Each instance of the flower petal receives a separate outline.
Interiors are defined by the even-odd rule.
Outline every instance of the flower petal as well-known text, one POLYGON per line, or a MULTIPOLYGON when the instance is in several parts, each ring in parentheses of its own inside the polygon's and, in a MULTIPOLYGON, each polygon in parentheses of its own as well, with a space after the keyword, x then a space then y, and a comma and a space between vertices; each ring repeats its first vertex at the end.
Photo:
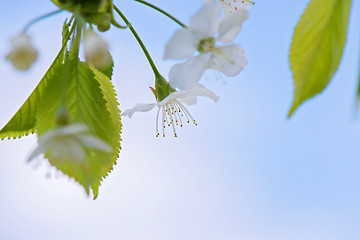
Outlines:
POLYGON ((62 127, 58 129, 57 128, 58 134, 59 136, 74 135, 84 132, 87 132, 88 130, 87 126, 84 124, 79 123, 76 123, 62 127))
POLYGON ((196 86, 189 90, 188 91, 187 93, 182 96, 182 99, 186 99, 197 96, 207 97, 211 99, 215 102, 218 102, 219 98, 216 94, 208 89, 203 85, 201 84, 197 84, 196 86))
POLYGON ((110 60, 111 56, 108 51, 108 45, 101 37, 91 30, 85 32, 84 43, 84 48, 86 61, 90 63, 96 67, 102 67, 106 65, 110 60))
POLYGON ((236 44, 230 44, 232 45, 222 46, 224 47, 219 47, 215 50, 211 56, 209 63, 209 68, 215 69, 220 71, 224 73, 225 75, 230 76, 234 76, 241 72, 241 71, 247 64, 247 59, 246 59, 244 50, 238 45, 236 44))
POLYGON ((26 161, 28 162, 32 160, 34 158, 40 154, 44 153, 45 152, 49 149, 49 143, 44 143, 46 144, 39 144, 31 154, 26 161))
POLYGON ((178 99, 178 102, 179 100, 182 104, 183 103, 189 106, 194 105, 197 103, 197 98, 195 97, 188 97, 190 98, 178 99))
POLYGON ((198 36, 201 39, 209 38, 214 36, 218 30, 222 18, 221 15, 221 9, 219 5, 214 2, 208 2, 204 4, 204 5, 190 20, 190 24, 189 26, 198 36))
POLYGON ((250 10, 252 4, 250 3, 239 0, 218 0, 220 1, 225 14, 225 16, 230 16, 228 15, 234 14, 241 9, 250 10))
POLYGON ((205 55, 202 54, 198 56, 190 59, 182 63, 176 64, 170 69, 169 76, 169 83, 172 88, 177 88, 183 90, 189 89, 195 86, 202 76, 205 71, 207 67, 207 60, 205 55))
POLYGON ((83 161, 86 157, 86 153, 83 147, 79 142, 72 138, 68 138, 61 143, 59 143, 59 145, 54 147, 50 154, 51 154, 53 158, 54 158, 58 161, 68 161, 79 162, 83 161))
POLYGON ((83 145, 89 148, 90 148, 103 151, 106 152, 112 152, 112 149, 109 144, 106 143, 106 142, 99 138, 91 135, 81 135, 77 137, 83 145))
POLYGON ((129 116, 127 117, 131 118, 135 112, 146 112, 152 110, 156 105, 157 107, 157 103, 147 104, 143 104, 142 103, 135 105, 132 109, 128 109, 123 112, 122 115, 125 116, 129 116))
POLYGON ((191 57, 196 50, 197 50, 197 46, 199 42, 199 40, 193 32, 189 29, 182 29, 175 32, 175 33, 166 46, 164 55, 164 59, 181 59, 191 57))
POLYGON ((187 105, 191 105, 195 103, 193 98, 200 96, 207 97, 211 99, 215 102, 219 101, 219 97, 214 93, 201 84, 198 83, 192 88, 186 90, 173 92, 169 96, 159 103, 160 106, 167 104, 170 101, 175 99, 176 100, 183 102, 187 104, 187 101, 189 104, 187 105))
POLYGON ((221 42, 230 42, 234 40, 235 38, 239 33, 241 31, 243 22, 247 19, 249 15, 248 10, 244 9, 246 8, 242 8, 238 10, 237 11, 237 12, 224 18, 220 25, 219 30, 219 32, 217 40, 221 42))

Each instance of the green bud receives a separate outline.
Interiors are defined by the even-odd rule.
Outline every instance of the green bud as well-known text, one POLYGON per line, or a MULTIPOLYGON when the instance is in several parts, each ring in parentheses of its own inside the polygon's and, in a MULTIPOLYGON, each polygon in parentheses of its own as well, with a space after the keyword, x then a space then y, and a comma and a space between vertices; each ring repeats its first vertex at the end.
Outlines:
POLYGON ((66 107, 60 107, 57 112, 56 115, 56 125, 59 126, 59 127, 68 125, 70 121, 70 116, 68 112, 65 108, 66 107))
POLYGON ((168 96, 168 95, 176 90, 172 88, 171 87, 169 83, 163 76, 159 74, 159 75, 156 76, 155 81, 155 90, 152 89, 153 92, 156 97, 157 101, 160 102, 168 96))
POLYGON ((108 13, 104 12, 102 13, 98 13, 90 15, 86 18, 87 22, 95 24, 100 32, 104 32, 108 30, 110 28, 111 22, 111 15, 108 13))
POLYGON ((65 8, 67 10, 72 12, 79 7, 82 15, 86 16, 86 15, 100 12, 107 11, 108 9, 107 5, 112 5, 112 0, 52 0, 57 6, 61 8, 65 8))
POLYGON ((102 23, 97 25, 97 27, 98 31, 103 32, 105 32, 110 29, 111 24, 109 23, 111 22, 105 22, 107 23, 102 23))

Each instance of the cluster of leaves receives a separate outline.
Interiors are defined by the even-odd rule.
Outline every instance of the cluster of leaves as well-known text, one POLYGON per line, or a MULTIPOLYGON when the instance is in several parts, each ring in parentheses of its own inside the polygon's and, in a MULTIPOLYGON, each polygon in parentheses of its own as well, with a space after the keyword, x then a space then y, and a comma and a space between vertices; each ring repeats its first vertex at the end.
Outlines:
POLYGON ((89 133, 94 136, 105 141, 114 151, 107 153, 92 149, 86 149, 86 161, 77 162, 63 161, 58 161, 45 152, 45 156, 53 166, 75 180, 83 186, 88 195, 92 189, 95 199, 98 194, 98 190, 101 180, 106 177, 116 163, 120 148, 120 143, 121 123, 119 106, 111 79, 113 62, 111 66, 104 69, 97 69, 86 62, 80 61, 77 56, 73 57, 67 50, 69 31, 65 23, 63 46, 58 55, 38 85, 26 101, 13 117, 0 132, 0 138, 18 138, 31 133, 35 133, 40 137, 49 130, 56 128, 56 116, 60 107, 65 107, 69 115, 70 123, 84 123, 89 129, 89 133))

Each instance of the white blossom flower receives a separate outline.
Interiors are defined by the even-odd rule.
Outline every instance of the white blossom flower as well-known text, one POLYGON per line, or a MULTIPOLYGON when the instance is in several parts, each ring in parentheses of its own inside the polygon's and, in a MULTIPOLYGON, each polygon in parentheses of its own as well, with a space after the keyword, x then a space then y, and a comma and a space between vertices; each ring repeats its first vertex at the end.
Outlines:
POLYGON ((39 144, 37 148, 33 151, 28 159, 28 162, 38 155, 42 153, 46 153, 55 161, 62 161, 81 162, 85 160, 86 156, 85 147, 106 152, 111 152, 112 148, 105 142, 99 138, 89 134, 88 129, 86 125, 77 123, 50 130, 43 134, 39 139, 39 144))
POLYGON ((96 33, 91 30, 85 32, 84 43, 85 55, 86 61, 87 61, 96 67, 102 67, 109 63, 110 59, 110 55, 108 51, 108 44, 99 36, 96 33))
POLYGON ((17 36, 12 39, 12 48, 10 52, 7 56, 7 60, 8 58, 12 63, 15 68, 19 70, 28 70, 31 65, 37 59, 38 53, 37 51, 31 44, 29 36, 25 34, 22 34, 17 36))
POLYGON ((237 13, 239 9, 244 8, 248 10, 250 10, 251 6, 255 4, 254 2, 247 0, 204 0, 205 3, 210 2, 216 2, 220 3, 222 7, 225 14, 226 15, 237 13))
POLYGON ((198 125, 190 113, 183 104, 192 105, 196 103, 196 97, 199 96, 207 97, 211 99, 215 102, 219 101, 219 97, 209 90, 202 85, 198 84, 192 88, 187 90, 177 91, 170 93, 166 98, 159 102, 148 104, 139 104, 135 105, 132 109, 125 110, 122 114, 123 116, 127 116, 131 118, 135 112, 146 112, 151 110, 155 107, 159 107, 158 108, 156 119, 156 137, 160 136, 159 127, 159 116, 161 113, 161 118, 162 134, 165 138, 165 130, 166 126, 170 127, 171 126, 173 130, 174 136, 177 137, 176 131, 175 127, 178 126, 182 127, 185 122, 189 123, 191 122, 196 125, 198 125))
POLYGON ((178 59, 190 58, 183 63, 175 64, 171 69, 169 75, 170 84, 173 88, 186 89, 195 86, 202 76, 206 69, 216 69, 228 76, 236 76, 247 64, 247 60, 243 49, 238 44, 229 44, 218 47, 216 42, 225 43, 231 43, 242 29, 242 25, 248 16, 248 12, 245 8, 239 9, 238 13, 222 19, 220 6, 214 2, 208 2, 191 18, 189 28, 178 30, 170 40, 166 46, 164 57, 166 59, 178 59), (193 58, 193 54, 198 50, 199 54, 193 58))

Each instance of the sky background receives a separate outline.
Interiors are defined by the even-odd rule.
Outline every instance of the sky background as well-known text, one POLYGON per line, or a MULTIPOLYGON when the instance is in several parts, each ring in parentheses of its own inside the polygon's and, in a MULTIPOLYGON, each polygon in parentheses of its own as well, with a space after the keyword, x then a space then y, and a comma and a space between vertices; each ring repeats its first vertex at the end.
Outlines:
MULTIPOLYGON (((348 39, 341 64, 333 80, 324 93, 305 103, 290 120, 286 118, 293 96, 293 82, 288 62, 288 56, 293 30, 309 0, 285 1, 258 0, 236 41, 245 49, 249 64, 238 77, 228 78, 211 71, 207 72, 201 82, 220 96, 220 101, 216 104, 207 99, 199 99, 198 104, 188 108, 197 121, 199 126, 190 125, 178 130, 178 137, 155 138, 155 123, 156 111, 135 114, 132 119, 123 119, 122 149, 118 162, 110 176, 103 182, 97 200, 90 199, 76 182, 51 171, 45 160, 39 167, 24 161, 36 146, 36 136, 30 136, 17 140, 0 141, 0 239, 56 239, 189 240, 207 239, 246 240, 360 240, 359 220, 360 216, 360 119, 356 117, 355 107, 360 28, 360 1, 354 0, 351 12, 348 39)), ((10 38, 20 33, 27 22, 38 16, 57 9, 50 1, 30 1, 20 0, 15 4, 11 1, 3 1, 0 10, 0 90, 0 127, 4 126, 30 94, 50 65, 60 48, 62 23, 69 13, 62 13, 45 20, 32 27, 29 32, 34 45, 39 51, 39 58, 29 71, 17 72, 5 58, 10 49, 10 38)), ((154 78, 146 59, 129 31, 113 29, 102 35, 109 44, 115 61, 113 80, 122 111, 140 102, 149 103, 154 102, 154 97, 147 87, 153 85, 154 78)), ((175 62, 162 60, 165 45, 178 26, 158 13, 131 0, 114 1, 129 19, 143 40, 164 76, 175 62)), ((152 0, 151 2, 173 14, 186 23, 202 4, 202 0, 152 0)))

